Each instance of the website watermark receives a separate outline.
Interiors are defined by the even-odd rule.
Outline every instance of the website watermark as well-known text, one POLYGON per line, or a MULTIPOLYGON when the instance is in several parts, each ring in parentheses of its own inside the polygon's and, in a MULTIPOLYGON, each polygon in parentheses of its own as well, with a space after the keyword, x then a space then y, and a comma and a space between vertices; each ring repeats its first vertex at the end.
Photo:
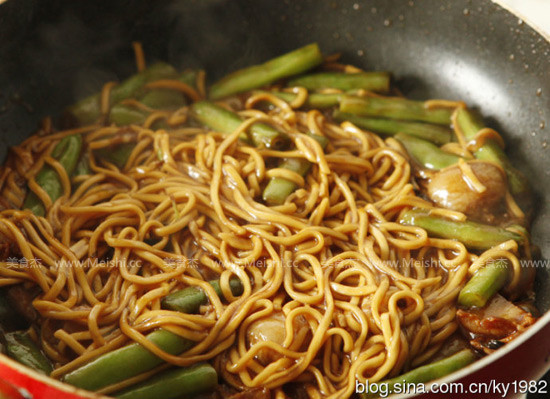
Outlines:
MULTIPOLYGON (((89 257, 80 260, 67 259, 55 260, 54 268, 95 267, 107 268, 130 267, 141 267, 145 264, 150 263, 138 258, 112 258, 104 259, 89 257)), ((382 260, 381 264, 386 267, 397 270, 404 268, 437 268, 443 265, 436 259, 403 259, 401 260, 382 260)), ((40 258, 10 257, 0 263, 5 267, 15 269, 42 267, 47 264, 40 258)), ((161 259, 164 268, 189 268, 196 269, 200 267, 201 263, 200 259, 180 257, 171 258, 166 257, 161 259)), ((365 264, 365 259, 345 258, 334 261, 323 262, 319 265, 323 268, 331 267, 344 269, 357 267, 357 264, 365 264)), ((520 259, 519 263, 521 268, 550 268, 550 259, 532 260, 520 259)), ((273 265, 275 260, 261 258, 247 263, 233 263, 245 267, 253 266, 261 269, 273 265)), ((302 267, 305 261, 300 260, 280 260, 278 263, 287 268, 302 267)), ((491 260, 484 265, 496 267, 507 267, 506 263, 495 260, 491 260)), ((211 258, 209 262, 224 268, 224 262, 211 258)))
POLYGON ((491 395, 495 398, 505 398, 510 395, 525 394, 549 394, 548 382, 545 380, 516 380, 509 382, 500 382, 493 379, 488 381, 482 382, 464 383, 460 382, 438 383, 418 383, 408 382, 404 380, 395 382, 377 382, 373 383, 356 381, 355 392, 358 394, 366 394, 367 397, 378 398, 385 398, 391 395, 400 395, 423 394, 430 392, 435 394, 452 395, 471 395, 468 397, 476 397, 474 395, 491 395))

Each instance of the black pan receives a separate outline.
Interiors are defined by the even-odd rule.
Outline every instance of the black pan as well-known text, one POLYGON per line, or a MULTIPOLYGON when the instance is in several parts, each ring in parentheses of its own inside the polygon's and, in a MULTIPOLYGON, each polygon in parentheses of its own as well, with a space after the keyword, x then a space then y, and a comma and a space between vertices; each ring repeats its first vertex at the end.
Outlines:
MULTIPOLYGON (((7 0, 0 8, 0 159, 5 155, 7 146, 16 144, 33 132, 42 117, 56 113, 75 100, 98 90, 103 82, 132 74, 135 68, 130 42, 136 39, 143 42, 148 61, 166 60, 181 68, 201 66, 211 73, 213 79, 237 68, 255 63, 314 41, 318 42, 325 53, 341 52, 345 61, 365 68, 393 71, 397 85, 407 95, 417 99, 434 98, 460 99, 481 110, 488 124, 503 134, 512 160, 527 176, 535 192, 533 242, 541 248, 543 260, 550 258, 550 57, 550 43, 528 25, 489 0, 231 0, 143 1, 7 0)), ((516 341, 452 378, 509 380, 539 378, 550 366, 550 314, 546 314, 531 330, 516 341)), ((542 261, 537 270, 537 305, 544 312, 550 309, 550 271, 542 261)))

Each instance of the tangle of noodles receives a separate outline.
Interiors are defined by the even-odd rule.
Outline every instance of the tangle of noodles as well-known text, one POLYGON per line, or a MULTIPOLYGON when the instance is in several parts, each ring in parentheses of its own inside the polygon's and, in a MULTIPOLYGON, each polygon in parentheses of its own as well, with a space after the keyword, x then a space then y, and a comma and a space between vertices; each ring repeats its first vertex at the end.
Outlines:
MULTIPOLYGON (((245 122, 229 136, 187 123, 189 108, 151 113, 145 124, 119 127, 97 125, 53 133, 49 124, 13 150, 1 174, 2 210, 0 214, 0 233, 12 252, 27 260, 25 265, 4 258, 0 265, 0 286, 30 281, 42 291, 33 303, 42 320, 40 340, 44 351, 56 364, 52 376, 59 378, 99 355, 136 341, 172 365, 184 366, 210 360, 226 383, 238 388, 265 386, 282 399, 284 385, 297 380, 311 398, 347 398, 354 392, 356 380, 379 381, 424 363, 436 354, 458 327, 455 317, 457 295, 470 274, 494 256, 508 258, 514 266, 513 282, 519 279, 518 246, 510 241, 479 255, 469 252, 460 241, 430 238, 423 229, 395 223, 402 211, 418 206, 460 221, 465 215, 434 206, 416 194, 411 177, 411 163, 397 140, 385 139, 346 122, 338 124, 317 110, 303 111, 298 103, 289 104, 269 94, 249 94, 225 101, 222 105, 240 114, 245 122), (49 199, 32 181, 43 164, 51 165, 60 175, 64 194, 50 206, 44 218, 21 209, 27 185, 45 202, 49 199), (92 173, 70 179, 50 151, 63 136, 81 135, 92 173), (289 135, 296 149, 288 151, 257 148, 239 140, 240 133, 259 120, 289 135), (202 288, 210 301, 195 315, 161 309, 161 299, 167 294, 189 286, 202 288), (160 326, 197 343, 179 357, 165 353, 144 337, 160 326), (266 206, 261 199, 262 189, 272 176, 284 177, 300 185, 282 206, 266 206), (249 332, 256 321, 280 317, 286 331, 283 342, 266 341, 251 345, 249 332), (123 169, 98 158, 95 151, 124 141, 136 144, 123 169), (306 158, 313 166, 305 178, 285 169, 271 169, 278 159, 291 157, 306 158), (207 281, 218 277, 228 303, 221 300, 207 281), (229 286, 230 277, 239 279, 244 289, 242 295, 234 297, 229 286), (323 135, 330 141, 325 151, 308 133, 323 135), (150 127, 161 118, 173 127, 165 130, 150 127)), ((296 91, 304 102, 308 92, 296 91)), ((102 98, 108 102, 108 84, 102 98)))

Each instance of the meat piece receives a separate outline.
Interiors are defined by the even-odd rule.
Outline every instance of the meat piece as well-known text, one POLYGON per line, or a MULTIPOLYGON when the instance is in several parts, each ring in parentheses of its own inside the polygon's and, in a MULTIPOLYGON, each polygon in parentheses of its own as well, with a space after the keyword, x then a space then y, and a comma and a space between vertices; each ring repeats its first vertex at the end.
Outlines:
POLYGON ((480 309, 460 310, 457 311, 457 318, 464 331, 469 335, 471 345, 477 349, 489 353, 493 351, 503 344, 512 340, 528 327, 533 324, 536 320, 532 315, 507 300, 503 297, 497 294, 491 300, 485 307, 480 309))
POLYGON ((507 182, 505 172, 498 166, 489 162, 477 161, 467 162, 466 168, 469 167, 481 185, 481 189, 474 187, 459 165, 450 166, 435 173, 428 184, 427 190, 429 198, 438 205, 445 208, 461 212, 475 219, 479 219, 486 220, 486 214, 494 212, 494 208, 501 204, 506 195, 507 187, 507 182))
POLYGON ((6 296, 8 301, 23 318, 30 323, 34 323, 39 320, 39 315, 32 303, 41 290, 36 286, 23 283, 24 284, 15 285, 6 289, 6 296))

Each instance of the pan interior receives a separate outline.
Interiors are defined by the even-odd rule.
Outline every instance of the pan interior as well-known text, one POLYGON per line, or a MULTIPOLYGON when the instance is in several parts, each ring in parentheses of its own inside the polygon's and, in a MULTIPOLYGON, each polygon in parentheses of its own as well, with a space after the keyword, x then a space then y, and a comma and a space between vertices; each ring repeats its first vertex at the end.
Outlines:
POLYGON ((8 146, 16 144, 33 132, 42 116, 58 113, 65 106, 86 95, 97 91, 103 82, 126 76, 134 72, 134 60, 130 44, 132 40, 142 40, 149 63, 160 58, 180 67, 204 67, 213 79, 237 68, 266 59, 316 40, 326 54, 341 52, 346 62, 367 68, 393 71, 398 87, 407 95, 417 99, 434 98, 460 99, 482 111, 488 125, 496 129, 505 137, 512 160, 527 176, 535 192, 534 221, 532 226, 533 242, 541 248, 542 260, 536 264, 538 306, 543 311, 550 309, 550 276, 545 260, 550 257, 550 145, 550 77, 550 44, 519 19, 489 1, 449 0, 398 1, 308 0, 279 1, 227 0, 133 1, 131 8, 128 1, 75 2, 64 0, 9 0, 0 6, 0 37, 7 40, 0 40, 0 158, 4 158, 8 146))

